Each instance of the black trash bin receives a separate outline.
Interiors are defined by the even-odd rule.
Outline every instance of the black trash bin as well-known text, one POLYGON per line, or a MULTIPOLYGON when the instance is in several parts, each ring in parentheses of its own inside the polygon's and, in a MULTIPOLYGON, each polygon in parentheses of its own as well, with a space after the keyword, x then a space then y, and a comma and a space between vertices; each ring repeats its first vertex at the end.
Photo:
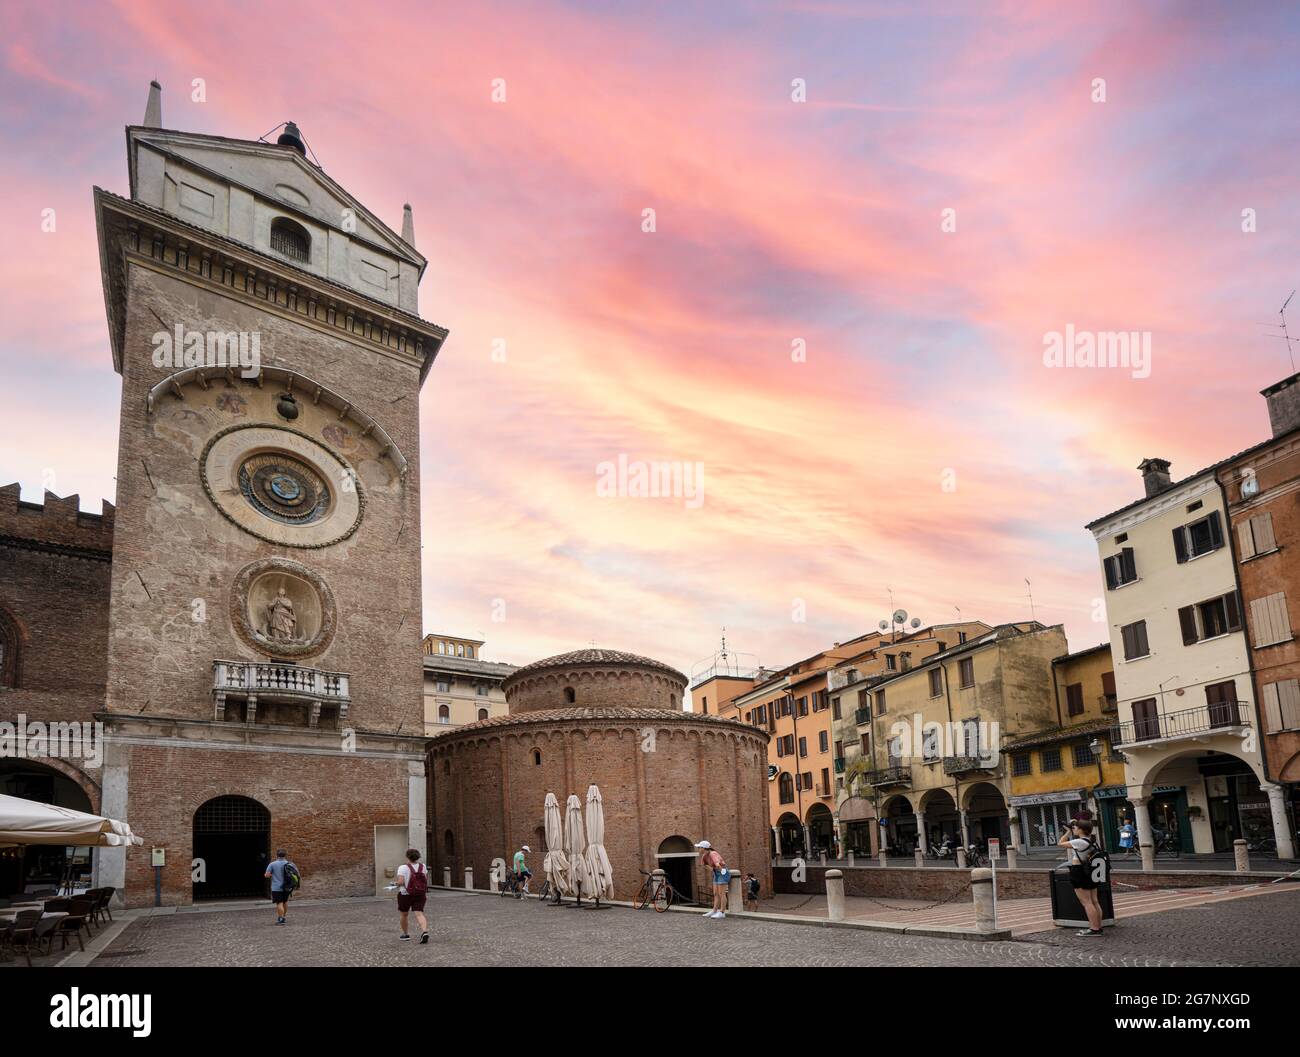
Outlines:
MULTIPOLYGON (((1068 864, 1063 864, 1049 872, 1052 917, 1054 925, 1061 927, 1089 928, 1090 924, 1082 905, 1075 894, 1071 881, 1068 864)), ((1098 901, 1102 911, 1102 928, 1115 923, 1110 872, 1107 864, 1102 880, 1097 889, 1098 901)))

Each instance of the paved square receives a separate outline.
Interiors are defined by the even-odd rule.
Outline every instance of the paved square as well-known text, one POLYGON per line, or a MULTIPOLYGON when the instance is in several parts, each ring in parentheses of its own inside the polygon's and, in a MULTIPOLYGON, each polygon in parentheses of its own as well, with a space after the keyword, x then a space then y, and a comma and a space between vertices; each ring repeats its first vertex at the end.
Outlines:
POLYGON ((1098 939, 1076 937, 1071 930, 1057 930, 1001 943, 903 936, 858 930, 819 928, 737 917, 709 922, 698 913, 548 908, 534 902, 443 892, 430 892, 431 944, 398 940, 394 901, 372 899, 293 906, 288 927, 276 927, 270 908, 191 911, 140 917, 96 958, 95 966, 513 966, 794 965, 798 966, 947 965, 971 966, 1300 965, 1300 891, 1293 890, 1134 917, 1098 939))

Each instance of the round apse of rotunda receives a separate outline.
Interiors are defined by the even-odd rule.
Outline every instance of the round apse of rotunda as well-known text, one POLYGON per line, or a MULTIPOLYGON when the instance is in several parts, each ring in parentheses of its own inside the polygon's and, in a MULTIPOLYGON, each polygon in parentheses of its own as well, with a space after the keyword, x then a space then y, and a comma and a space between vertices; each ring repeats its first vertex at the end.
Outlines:
POLYGON ((364 496, 354 471, 337 453, 305 434, 287 428, 249 424, 224 430, 208 442, 200 459, 204 487, 212 501, 226 518, 258 539, 290 547, 319 548, 339 542, 356 531, 364 511, 364 496))

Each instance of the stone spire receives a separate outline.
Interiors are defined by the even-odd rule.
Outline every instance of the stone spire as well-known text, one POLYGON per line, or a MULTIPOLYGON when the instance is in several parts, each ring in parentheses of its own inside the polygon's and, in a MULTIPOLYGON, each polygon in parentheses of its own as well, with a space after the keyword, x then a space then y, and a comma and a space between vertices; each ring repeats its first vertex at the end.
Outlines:
POLYGON ((412 248, 415 249, 415 242, 412 207, 408 202, 404 207, 401 236, 403 241, 412 248))
POLYGON ((161 85, 155 80, 150 82, 150 86, 145 113, 142 123, 143 127, 162 128, 161 99, 161 85))

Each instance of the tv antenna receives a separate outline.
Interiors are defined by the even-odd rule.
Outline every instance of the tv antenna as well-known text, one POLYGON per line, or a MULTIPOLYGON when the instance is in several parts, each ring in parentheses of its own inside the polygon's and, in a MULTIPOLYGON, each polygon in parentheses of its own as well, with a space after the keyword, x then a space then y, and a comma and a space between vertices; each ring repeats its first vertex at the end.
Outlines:
POLYGON ((1024 581, 1027 586, 1028 598, 1031 614, 1031 620, 1036 620, 1035 610, 1032 592, 1032 586, 1029 579, 1027 577, 1024 581))
POLYGON ((1280 324, 1259 324, 1275 329, 1279 329, 1283 333, 1276 335, 1269 335, 1286 341, 1292 374, 1296 373, 1296 362, 1292 344, 1292 340, 1300 340, 1290 338, 1284 312, 1297 291, 1293 289, 1279 310, 1280 324))

